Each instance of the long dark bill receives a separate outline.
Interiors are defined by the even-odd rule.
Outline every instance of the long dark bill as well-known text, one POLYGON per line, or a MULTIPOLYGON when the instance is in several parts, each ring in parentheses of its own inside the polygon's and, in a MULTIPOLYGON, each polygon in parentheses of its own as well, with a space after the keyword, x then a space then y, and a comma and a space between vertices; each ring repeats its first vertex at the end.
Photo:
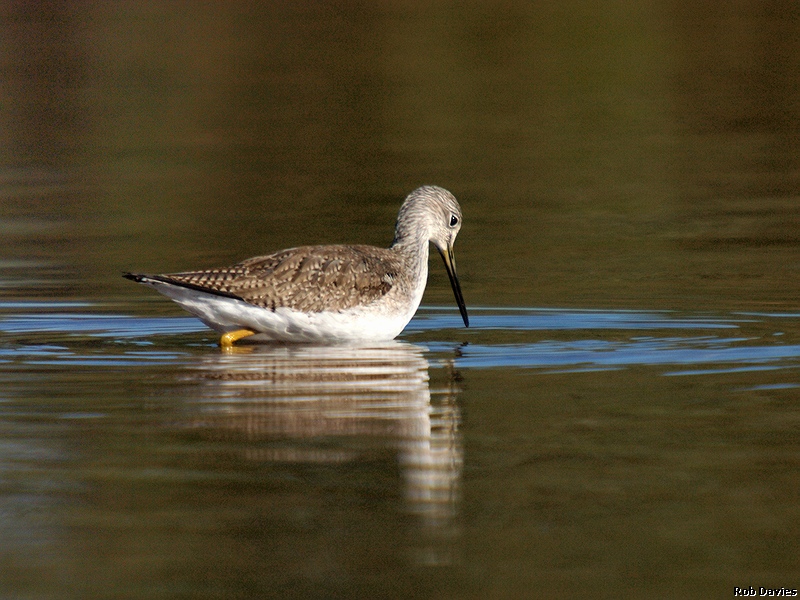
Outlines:
POLYGON ((462 294, 459 281, 457 276, 455 259, 452 247, 450 245, 445 252, 436 246, 444 262, 460 313, 464 322, 465 327, 469 327, 469 320, 462 294))

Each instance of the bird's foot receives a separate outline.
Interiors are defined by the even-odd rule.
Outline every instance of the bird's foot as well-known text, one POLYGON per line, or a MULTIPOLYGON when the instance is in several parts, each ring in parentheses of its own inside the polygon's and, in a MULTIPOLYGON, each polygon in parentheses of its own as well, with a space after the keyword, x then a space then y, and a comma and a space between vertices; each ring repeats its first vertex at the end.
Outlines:
POLYGON ((235 342, 255 334, 256 332, 246 329, 241 329, 227 332, 220 337, 220 347, 224 349, 228 349, 232 348, 235 342))

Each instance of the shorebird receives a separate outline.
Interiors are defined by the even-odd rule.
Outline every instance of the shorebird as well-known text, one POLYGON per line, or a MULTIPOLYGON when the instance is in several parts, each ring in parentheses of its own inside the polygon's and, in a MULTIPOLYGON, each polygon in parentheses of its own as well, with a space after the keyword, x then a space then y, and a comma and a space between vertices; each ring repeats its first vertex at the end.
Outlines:
POLYGON ((468 316, 457 276, 453 245, 461 226, 462 214, 457 200, 449 191, 437 186, 422 186, 410 193, 400 208, 393 241, 389 248, 360 245, 329 245, 296 247, 248 259, 229 267, 156 275, 124 273, 124 277, 150 286, 176 302, 221 335, 220 346, 229 348, 240 339, 325 343, 386 341, 394 338, 404 329, 419 307, 427 281, 430 242, 436 247, 443 259, 464 325, 469 326, 468 316))

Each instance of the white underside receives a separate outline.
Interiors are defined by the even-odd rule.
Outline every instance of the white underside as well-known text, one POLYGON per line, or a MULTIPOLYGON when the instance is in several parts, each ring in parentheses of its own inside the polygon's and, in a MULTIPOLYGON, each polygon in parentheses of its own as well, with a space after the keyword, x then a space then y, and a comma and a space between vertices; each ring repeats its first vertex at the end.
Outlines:
POLYGON ((326 343, 387 341, 393 339, 404 329, 418 308, 424 289, 425 276, 422 281, 422 285, 410 303, 400 306, 387 297, 370 305, 341 311, 329 311, 314 313, 305 313, 286 308, 278 308, 274 311, 252 305, 241 300, 210 294, 187 288, 152 280, 142 281, 170 298, 201 320, 208 326, 221 333, 247 328, 258 333, 247 340, 326 343))

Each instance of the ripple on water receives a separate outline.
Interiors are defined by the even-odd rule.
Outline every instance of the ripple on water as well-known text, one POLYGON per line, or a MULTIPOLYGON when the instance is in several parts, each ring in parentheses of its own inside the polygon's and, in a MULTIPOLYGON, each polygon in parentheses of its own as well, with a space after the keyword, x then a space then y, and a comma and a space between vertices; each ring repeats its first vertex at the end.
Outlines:
MULTIPOLYGON (((600 369, 617 369, 634 366, 685 366, 707 364, 739 365, 731 368, 741 369, 743 365, 753 365, 746 368, 755 369, 797 367, 800 360, 800 345, 762 345, 755 343, 743 343, 738 338, 717 339, 669 338, 664 340, 628 341, 580 340, 569 342, 546 341, 526 344, 492 345, 471 344, 461 349, 457 365, 464 368, 495 368, 499 367, 571 369, 577 367, 600 369)), ((669 374, 698 374, 702 371, 681 371, 669 374)))
MULTIPOLYGON (((678 367, 662 373, 666 375, 688 375, 795 368, 800 367, 800 344, 791 343, 774 325, 785 327, 790 319, 800 320, 800 314, 738 313, 730 315, 678 314, 668 311, 520 309, 474 309, 473 325, 468 334, 471 341, 459 348, 456 363, 459 368, 535 368, 558 373, 605 370, 616 370, 637 366, 678 367), (525 341, 513 343, 520 332, 530 332, 525 341), (482 332, 492 332, 491 343, 486 343, 482 332), (545 337, 567 337, 572 339, 540 339, 545 337), (729 334, 721 337, 721 330, 729 334)), ((436 310, 428 310, 413 320, 411 331, 454 328, 458 326, 456 316, 436 310)), ((431 349, 443 352, 453 344, 428 342, 431 349)))
MULTIPOLYGON (((795 336, 783 336, 784 329, 792 329, 799 314, 739 313, 716 316, 704 314, 679 314, 666 311, 522 309, 474 308, 471 328, 464 330, 457 312, 450 308, 424 307, 409 325, 402 337, 412 342, 423 333, 430 352, 452 355, 455 343, 441 338, 468 340, 457 349, 456 365, 460 368, 525 368, 559 372, 616 370, 638 366, 665 367, 664 375, 692 375, 749 370, 787 369, 800 367, 800 344, 791 343, 795 336), (770 325, 781 324, 781 332, 770 325)), ((13 341, 0 347, 0 362, 19 361, 29 364, 119 366, 177 362, 186 358, 189 346, 198 346, 197 341, 181 342, 180 349, 163 350, 163 337, 207 332, 209 338, 200 345, 211 349, 213 334, 194 317, 143 317, 104 312, 88 303, 13 302, 0 304, 0 330, 13 341)))

